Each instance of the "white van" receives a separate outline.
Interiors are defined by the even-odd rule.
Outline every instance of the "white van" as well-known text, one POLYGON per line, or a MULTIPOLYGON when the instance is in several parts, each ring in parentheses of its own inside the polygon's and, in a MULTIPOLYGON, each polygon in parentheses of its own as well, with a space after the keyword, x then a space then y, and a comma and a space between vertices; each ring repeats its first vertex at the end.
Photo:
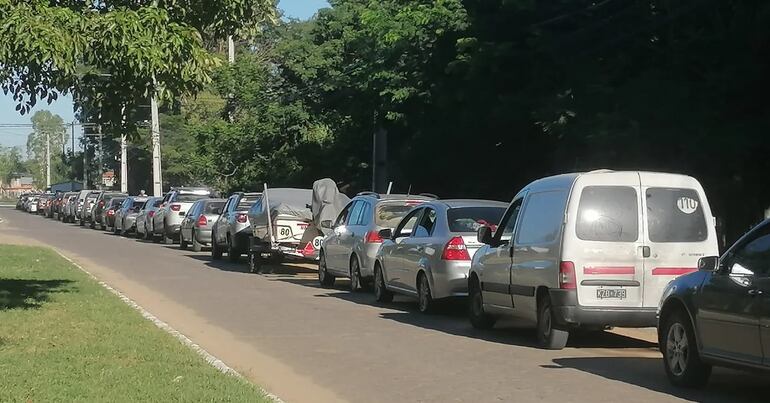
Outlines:
POLYGON ((494 233, 489 227, 480 228, 478 237, 485 245, 474 256, 469 276, 470 318, 474 326, 484 328, 493 326, 498 315, 512 316, 537 326, 541 347, 556 349, 565 347, 570 330, 578 328, 599 329, 610 327, 655 327, 656 310, 665 286, 677 276, 696 271, 698 258, 719 255, 713 216, 702 186, 692 177, 674 174, 642 172, 617 172, 605 170, 544 178, 531 183, 516 195, 494 233))

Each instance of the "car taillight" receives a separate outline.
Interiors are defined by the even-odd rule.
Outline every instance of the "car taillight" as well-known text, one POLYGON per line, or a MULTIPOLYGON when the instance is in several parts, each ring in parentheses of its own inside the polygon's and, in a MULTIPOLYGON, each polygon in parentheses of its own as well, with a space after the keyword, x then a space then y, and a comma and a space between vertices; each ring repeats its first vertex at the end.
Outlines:
POLYGON ((304 230, 308 228, 309 224, 307 223, 298 223, 296 224, 298 228, 304 230))
POLYGON ((570 261, 561 261, 559 269, 559 285, 561 289, 576 289, 577 287, 575 269, 574 263, 570 261))
POLYGON ((246 223, 247 221, 247 215, 245 214, 240 213, 236 215, 236 221, 239 223, 246 223))
POLYGON ((378 231, 370 231, 366 233, 365 239, 365 243, 381 243, 384 241, 383 240, 380 236, 378 231))
POLYGON ((155 212, 156 211, 149 211, 147 215, 148 215, 148 217, 152 218, 154 216, 155 212))
POLYGON ((470 256, 462 238, 463 237, 454 237, 448 241, 444 249, 442 256, 442 260, 470 260, 470 256))
POLYGON ((100 201, 98 205, 100 206, 98 207, 104 207, 105 203, 103 199, 102 201, 100 201))
POLYGON ((115 211, 111 209, 107 211, 107 215, 110 216, 114 215, 115 213, 115 211))
POLYGON ((177 212, 175 211, 180 211, 181 207, 181 205, 177 204, 174 204, 170 205, 170 207, 171 210, 177 212))
POLYGON ((196 223, 197 228, 198 227, 202 227, 208 225, 208 220, 204 215, 200 215, 196 223))

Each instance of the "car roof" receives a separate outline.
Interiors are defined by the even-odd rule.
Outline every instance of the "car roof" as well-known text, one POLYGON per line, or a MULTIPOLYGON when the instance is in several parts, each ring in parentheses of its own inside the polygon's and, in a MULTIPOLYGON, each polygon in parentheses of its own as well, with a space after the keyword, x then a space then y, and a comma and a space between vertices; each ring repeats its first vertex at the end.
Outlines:
POLYGON ((499 201, 478 199, 445 199, 441 200, 438 200, 432 203, 443 204, 450 208, 475 207, 499 207, 508 208, 509 203, 499 201))
POLYGON ((379 201, 425 201, 436 200, 436 198, 429 196, 420 195, 400 194, 379 194, 372 192, 361 192, 353 198, 368 198, 373 199, 379 201))

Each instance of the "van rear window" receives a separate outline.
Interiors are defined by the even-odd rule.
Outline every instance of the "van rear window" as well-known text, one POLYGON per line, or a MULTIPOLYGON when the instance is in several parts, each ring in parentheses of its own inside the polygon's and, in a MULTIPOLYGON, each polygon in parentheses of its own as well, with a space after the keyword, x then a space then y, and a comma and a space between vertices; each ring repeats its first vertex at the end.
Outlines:
POLYGON ((620 242, 632 242, 637 241, 639 232, 638 211, 638 197, 637 192, 634 188, 625 186, 589 186, 584 188, 580 198, 576 228, 578 239, 589 241, 620 242))
POLYGON ((707 239, 708 233, 706 221, 701 202, 697 192, 693 189, 671 188, 649 188, 646 192, 648 230, 650 241, 663 243, 670 242, 700 242, 707 239))

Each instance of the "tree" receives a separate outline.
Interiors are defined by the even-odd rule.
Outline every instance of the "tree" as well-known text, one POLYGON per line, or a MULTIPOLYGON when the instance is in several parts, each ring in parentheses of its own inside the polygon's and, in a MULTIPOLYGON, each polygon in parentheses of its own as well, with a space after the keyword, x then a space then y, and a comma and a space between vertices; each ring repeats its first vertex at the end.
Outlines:
POLYGON ((50 112, 46 110, 40 110, 33 115, 31 119, 33 130, 29 135, 26 143, 28 160, 34 167, 33 172, 33 176, 38 187, 42 187, 46 184, 47 142, 49 143, 51 167, 51 179, 53 184, 68 175, 62 168, 61 151, 66 141, 67 135, 63 120, 59 115, 50 112))
POLYGON ((121 125, 124 106, 130 109, 144 103, 155 92, 161 99, 170 100, 172 96, 197 92, 209 81, 212 70, 220 63, 220 59, 206 51, 203 43, 221 40, 227 35, 238 34, 247 38, 258 32, 259 24, 273 19, 275 7, 272 0, 221 0, 202 2, 183 2, 172 0, 109 0, 94 2, 68 0, 58 1, 36 0, 30 1, 0 0, 0 83, 5 93, 11 92, 18 103, 17 110, 24 114, 41 98, 52 102, 61 93, 74 92, 76 105, 86 105, 88 114, 100 123, 121 125))
POLYGON ((26 168, 22 159, 21 153, 18 147, 0 147, 0 183, 8 183, 10 179, 10 175, 16 173, 21 173, 26 171, 26 168))

